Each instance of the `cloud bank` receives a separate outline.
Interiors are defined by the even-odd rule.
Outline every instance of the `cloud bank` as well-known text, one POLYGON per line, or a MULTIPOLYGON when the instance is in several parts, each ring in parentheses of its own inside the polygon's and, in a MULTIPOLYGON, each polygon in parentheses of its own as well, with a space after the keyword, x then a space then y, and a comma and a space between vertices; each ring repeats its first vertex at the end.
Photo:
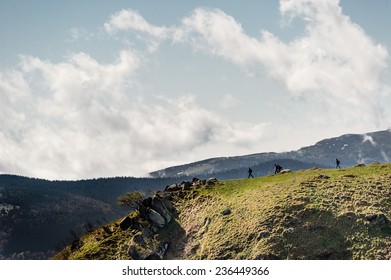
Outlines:
POLYGON ((265 125, 260 125, 251 128, 252 133, 244 133, 250 125, 230 123, 214 113, 200 107, 193 96, 188 95, 176 100, 160 98, 154 102, 135 101, 129 93, 135 73, 140 66, 140 58, 132 51, 121 51, 113 64, 101 64, 85 53, 72 54, 66 62, 56 63, 29 56, 22 56, 19 68, 9 73, 0 73, 1 108, 0 113, 3 120, 0 135, 0 168, 5 172, 55 179, 70 179, 127 175, 144 176, 147 172, 173 164, 183 159, 194 160, 198 158, 191 154, 197 148, 198 155, 208 152, 216 152, 222 144, 227 148, 242 147, 245 152, 247 145, 253 146, 261 140, 265 132, 265 125))

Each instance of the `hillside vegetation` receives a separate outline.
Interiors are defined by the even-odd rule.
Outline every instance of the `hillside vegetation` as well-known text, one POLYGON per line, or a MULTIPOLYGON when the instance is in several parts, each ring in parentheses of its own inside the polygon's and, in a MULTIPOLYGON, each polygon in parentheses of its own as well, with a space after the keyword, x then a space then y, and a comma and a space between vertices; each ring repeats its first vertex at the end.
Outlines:
POLYGON ((249 179, 219 181, 213 184, 197 183, 182 190, 159 192, 158 196, 170 200, 173 208, 169 207, 172 218, 166 225, 159 228, 136 212, 130 213, 128 226, 123 227, 123 220, 119 220, 92 231, 56 255, 55 259, 144 259, 160 257, 167 259, 391 259, 391 164, 374 164, 369 166, 361 166, 343 169, 312 169, 249 179))

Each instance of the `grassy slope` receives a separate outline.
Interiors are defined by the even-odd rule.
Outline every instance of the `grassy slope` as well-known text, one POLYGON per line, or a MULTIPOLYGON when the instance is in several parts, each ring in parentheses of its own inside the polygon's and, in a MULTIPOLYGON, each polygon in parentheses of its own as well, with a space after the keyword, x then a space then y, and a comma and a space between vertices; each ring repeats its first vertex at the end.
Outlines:
POLYGON ((97 258, 110 259, 118 259, 129 258, 129 248, 136 248, 140 252, 153 248, 160 240, 171 240, 171 247, 166 256, 167 259, 391 259, 391 165, 376 165, 337 170, 325 169, 314 169, 251 179, 223 181, 212 187, 184 192, 172 198, 178 214, 174 222, 167 228, 151 239, 136 240, 137 231, 117 231, 115 223, 108 226, 113 233, 109 234, 100 229, 84 237, 82 241, 83 246, 77 250, 69 250, 65 255, 70 258, 93 259, 97 258), (221 212, 228 207, 232 214, 224 216, 221 212))

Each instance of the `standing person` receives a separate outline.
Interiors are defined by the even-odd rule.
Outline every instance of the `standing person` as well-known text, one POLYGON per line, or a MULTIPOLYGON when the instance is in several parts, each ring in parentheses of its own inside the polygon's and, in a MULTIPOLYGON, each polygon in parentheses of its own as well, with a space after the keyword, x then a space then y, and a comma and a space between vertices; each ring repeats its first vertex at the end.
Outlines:
POLYGON ((251 168, 249 166, 248 173, 248 178, 252 177, 253 178, 255 177, 252 175, 252 171, 253 172, 251 168))
POLYGON ((337 157, 336 162, 336 168, 340 168, 338 169, 342 168, 340 166, 340 161, 337 157))
POLYGON ((281 172, 283 168, 278 164, 275 164, 275 174, 276 174, 281 172))

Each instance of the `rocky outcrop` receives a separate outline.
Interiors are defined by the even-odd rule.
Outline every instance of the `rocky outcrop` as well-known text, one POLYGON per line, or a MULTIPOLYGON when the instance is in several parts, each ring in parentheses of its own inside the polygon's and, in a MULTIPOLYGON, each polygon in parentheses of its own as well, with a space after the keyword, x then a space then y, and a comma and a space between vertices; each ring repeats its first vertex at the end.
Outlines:
POLYGON ((167 192, 187 191, 195 188, 202 187, 207 187, 215 185, 219 182, 216 178, 202 179, 194 178, 190 181, 184 181, 179 184, 173 184, 166 187, 164 191, 167 192))
POLYGON ((155 195, 152 199, 151 208, 161 215, 164 218, 165 222, 165 223, 169 223, 171 221, 172 217, 170 213, 169 209, 167 209, 166 204, 168 204, 168 202, 164 203, 162 198, 159 197, 155 195))
MULTIPOLYGON (((203 187, 209 187, 217 184, 218 180, 215 178, 210 178, 206 180, 201 180, 197 178, 194 178, 190 181, 184 181, 178 184, 172 184, 166 187, 163 192, 158 192, 154 195, 143 200, 140 212, 149 224, 135 225, 136 222, 128 216, 121 220, 119 227, 123 230, 136 229, 140 232, 133 237, 133 242, 141 244, 145 240, 154 238, 154 235, 158 234, 174 220, 173 217, 176 211, 171 200, 172 198, 177 196, 181 197, 182 194, 191 193, 190 191, 203 187)), ((130 252, 132 256, 138 257, 142 259, 149 259, 154 260, 163 259, 170 246, 169 242, 165 241, 161 241, 152 253, 143 257, 134 247, 130 252)), ((226 209, 223 213, 223 215, 227 215, 231 214, 231 209, 226 209)))
MULTIPOLYGON (((164 191, 157 192, 152 196, 135 202, 137 209, 116 222, 107 225, 97 229, 85 239, 79 239, 61 253, 61 259, 67 259, 72 255, 80 259, 80 252, 83 251, 83 258, 88 259, 107 259, 107 257, 114 259, 119 259, 128 258, 136 260, 160 260, 165 258, 168 251, 172 248, 176 250, 182 241, 176 234, 184 234, 183 230, 175 219, 179 214, 174 206, 174 204, 183 199, 191 199, 198 195, 197 189, 209 187, 218 183, 217 179, 213 178, 206 180, 202 180, 194 178, 190 181, 184 181, 178 184, 172 184, 166 187, 164 191), (89 246, 93 242, 95 246, 89 246), (111 248, 108 253, 107 247, 111 248), (172 237, 171 232, 175 233, 172 237)), ((209 218, 203 229, 206 232, 211 221, 209 218)))

